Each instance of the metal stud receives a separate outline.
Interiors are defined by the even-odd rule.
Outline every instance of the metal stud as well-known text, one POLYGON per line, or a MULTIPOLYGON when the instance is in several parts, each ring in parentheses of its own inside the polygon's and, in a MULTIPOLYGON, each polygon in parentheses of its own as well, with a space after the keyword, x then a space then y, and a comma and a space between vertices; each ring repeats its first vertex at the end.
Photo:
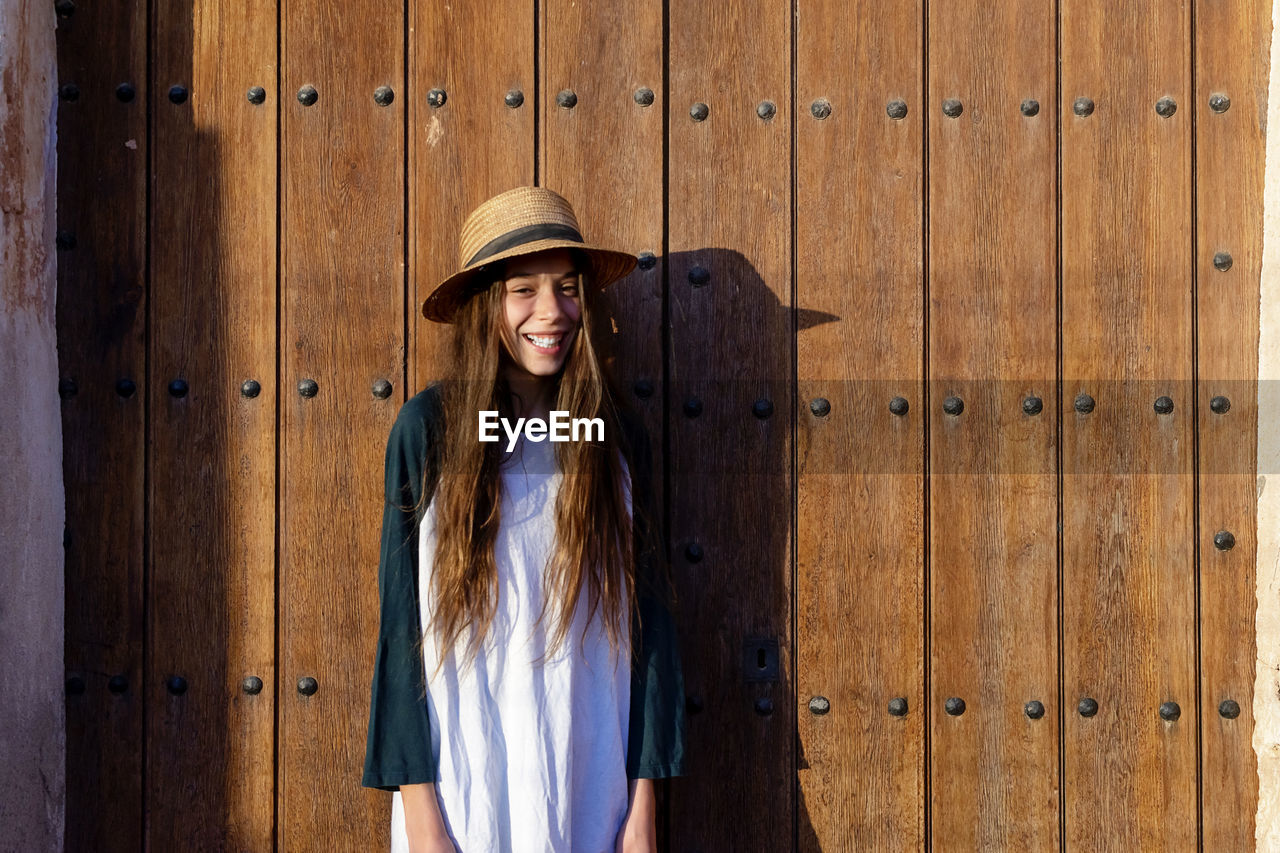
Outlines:
POLYGON ((70 675, 65 682, 65 688, 67 695, 84 695, 86 686, 83 677, 79 675, 70 675))
POLYGON ((1168 701, 1161 704, 1159 708, 1159 714, 1162 720, 1171 722, 1176 721, 1180 718, 1181 711, 1179 703, 1168 701))
POLYGON ((767 121, 773 118, 776 113, 776 106, 772 101, 764 100, 758 105, 756 111, 759 118, 767 121))
POLYGON ((1215 253, 1213 260, 1213 265, 1216 270, 1224 272, 1232 268, 1233 262, 1232 256, 1227 251, 1220 251, 1215 253))
POLYGON ((72 83, 68 83, 60 86, 58 90, 59 98, 65 101, 77 101, 80 95, 80 91, 77 85, 72 83))
POLYGON ((1168 414, 1172 412, 1174 408, 1174 404, 1171 398, 1166 395, 1162 395, 1155 400, 1154 405, 1155 412, 1162 414, 1168 414))
POLYGON ((513 109, 518 108, 524 104, 524 96, 522 91, 518 89, 513 89, 508 91, 504 97, 504 102, 506 106, 513 109))
POLYGON ((771 699, 767 697, 760 697, 755 700, 754 707, 756 714, 763 716, 769 716, 773 713, 774 707, 771 699))
POLYGON ((314 86, 309 84, 301 87, 298 91, 296 96, 299 103, 305 106, 310 106, 315 104, 318 99, 318 92, 314 86))
POLYGON ((944 399, 943 408, 945 413, 950 415, 957 416, 963 412, 964 408, 963 400, 957 396, 949 396, 944 399))
POLYGON ((647 87, 639 87, 633 94, 633 99, 635 103, 642 107, 646 107, 650 106, 654 103, 655 97, 653 90, 647 87))
POLYGON ((690 107, 689 114, 692 119, 697 122, 705 121, 709 114, 709 107, 706 103, 700 102, 696 102, 690 107))
POLYGON ((443 107, 447 100, 447 95, 444 89, 437 88, 433 88, 427 92, 426 100, 429 106, 435 108, 443 107))
POLYGON ((266 90, 261 86, 252 86, 247 90, 246 95, 247 100, 252 104, 256 105, 260 105, 264 103, 266 99, 266 90))
POLYGON ((133 101, 136 96, 136 89, 131 83, 123 82, 116 87, 115 91, 116 99, 123 103, 128 103, 133 101))
POLYGON ((136 383, 132 380, 128 378, 120 378, 115 385, 115 389, 118 396, 126 399, 132 396, 136 391, 136 383))
POLYGON ((908 113, 908 108, 906 102, 900 99, 896 99, 889 102, 886 107, 886 113, 891 119, 898 120, 904 119, 908 113))
POLYGON ((944 704, 944 708, 947 714, 953 716, 960 716, 965 712, 966 706, 965 701, 959 697, 949 697, 944 704))
POLYGON ((256 695, 261 693, 264 685, 262 679, 256 676, 248 676, 241 681, 241 688, 244 693, 251 695, 256 695))
POLYGON ((1073 103, 1073 111, 1077 116, 1084 117, 1091 115, 1094 111, 1095 105, 1092 99, 1085 97, 1078 97, 1073 103))
POLYGON ((1236 542, 1234 535, 1229 530, 1220 530, 1214 534, 1214 545, 1217 550, 1226 551, 1233 549, 1236 542))
POLYGON ((1090 697, 1085 697, 1080 700, 1078 704, 1078 713, 1083 717, 1093 717, 1098 711, 1099 707, 1097 701, 1090 697))
POLYGON ((1033 416, 1042 412, 1043 408, 1043 400, 1037 396, 1032 395, 1025 398, 1022 402, 1022 409, 1025 414, 1033 416))
POLYGON ((58 230, 55 236, 55 245, 58 250, 72 250, 76 248, 77 242, 75 232, 68 230, 58 230))
POLYGON ((1230 410, 1231 406, 1229 398, 1219 395, 1213 397, 1210 402, 1210 409, 1216 414, 1224 414, 1230 410))
POLYGON ((633 390, 636 396, 643 399, 647 399, 653 395, 654 391, 653 383, 645 379, 640 379, 635 382, 633 386, 633 390))
POLYGON ((826 398, 818 397, 810 401, 809 408, 812 414, 818 417, 825 417, 831 412, 831 404, 826 398))
POLYGON ((769 418, 772 414, 774 410, 772 402, 767 399, 759 399, 753 404, 752 411, 754 416, 758 419, 763 420, 769 418))
POLYGON ((567 109, 571 109, 576 106, 578 99, 576 93, 568 89, 564 89, 557 93, 556 100, 558 106, 567 109))
POLYGON ((830 710, 830 702, 826 697, 820 696, 813 696, 808 703, 808 708, 812 714, 819 716, 827 714, 830 710))
POLYGON ((123 674, 118 674, 111 677, 108 681, 108 689, 112 694, 119 695, 123 693, 127 690, 128 684, 127 678, 123 674))
POLYGON ((302 695, 307 696, 314 695, 318 689, 318 682, 314 677, 306 676, 298 679, 297 686, 297 692, 302 695))
POLYGON ((812 102, 810 110, 813 117, 819 120, 823 120, 829 117, 832 111, 831 103, 825 99, 818 99, 812 102))
POLYGON ((166 679, 166 688, 171 695, 177 696, 182 695, 187 691, 188 687, 186 679, 181 676, 174 675, 166 679))
POLYGON ((384 85, 377 88, 373 95, 374 100, 377 105, 385 107, 394 102, 394 92, 392 88, 384 85))
POLYGON ((305 398, 314 398, 318 392, 318 384, 315 380, 307 378, 299 381, 297 385, 297 390, 300 395, 305 398))
POLYGON ((691 714, 698 714, 703 710, 704 704, 701 696, 694 694, 689 694, 686 698, 686 709, 691 714))
POLYGON ((1074 399, 1074 407, 1077 412, 1084 414, 1091 413, 1095 407, 1095 400, 1089 394, 1081 393, 1074 399))
POLYGON ((905 416, 909 409, 909 403, 904 397, 896 396, 889 401, 889 411, 894 415, 900 417, 905 416))
POLYGON ((696 542, 691 542, 686 545, 684 552, 686 560, 690 563, 698 563, 702 561, 704 555, 702 547, 696 542))
POLYGON ((392 384, 387 379, 378 379, 373 384, 371 388, 371 392, 376 399, 387 399, 392 392, 392 384))
POLYGON ((1155 105, 1155 109, 1158 115, 1165 118, 1171 117, 1176 112, 1177 106, 1173 98, 1165 96, 1159 99, 1155 105))
POLYGON ((904 697, 895 697, 889 700, 887 707, 888 712, 891 716, 900 717, 906 716, 908 712, 908 700, 904 697))
POLYGON ((60 17, 66 18, 70 17, 74 14, 76 7, 73 0, 57 0, 54 4, 56 14, 60 17))
POLYGON ((656 255, 652 252, 646 251, 639 254, 637 260, 637 265, 640 270, 645 271, 651 270, 656 266, 657 260, 656 255))
POLYGON ((709 270, 699 265, 695 265, 688 271, 688 280, 693 287, 702 287, 708 284, 711 278, 711 274, 709 270))
POLYGON ((179 105, 185 103, 188 99, 189 93, 185 86, 175 85, 168 90, 168 98, 172 104, 179 105))
POLYGON ((1024 712, 1028 718, 1035 720, 1041 719, 1044 716, 1045 708, 1042 702, 1038 700, 1031 700, 1024 705, 1024 712))
POLYGON ((942 110, 945 115, 950 118, 958 118, 963 112, 963 107, 962 103, 959 99, 949 98, 942 101, 942 110))
POLYGON ((1022 115, 1029 117, 1033 117, 1037 115, 1040 109, 1040 105, 1038 101, 1034 99, 1026 99, 1021 102, 1020 109, 1022 115))
POLYGON ((189 391, 189 386, 185 379, 178 378, 171 381, 168 385, 168 391, 171 396, 175 398, 182 398, 186 397, 189 391))
POLYGON ((683 405, 683 411, 686 417, 693 418, 699 416, 703 410, 703 405, 700 399, 692 397, 686 400, 683 405))
POLYGON ((1235 700, 1227 699, 1221 702, 1218 707, 1219 714, 1226 719, 1236 719, 1240 714, 1240 706, 1235 700))
POLYGON ((261 393, 261 385, 256 379, 247 379, 242 383, 240 391, 242 396, 248 398, 256 398, 261 393))
POLYGON ((1230 108, 1231 104, 1230 98, 1226 95, 1221 93, 1212 93, 1209 99, 1209 106, 1212 111, 1219 114, 1224 113, 1230 108))
POLYGON ((59 381, 58 389, 58 393, 61 399, 68 399, 76 395, 78 390, 77 385, 73 379, 65 378, 59 381))

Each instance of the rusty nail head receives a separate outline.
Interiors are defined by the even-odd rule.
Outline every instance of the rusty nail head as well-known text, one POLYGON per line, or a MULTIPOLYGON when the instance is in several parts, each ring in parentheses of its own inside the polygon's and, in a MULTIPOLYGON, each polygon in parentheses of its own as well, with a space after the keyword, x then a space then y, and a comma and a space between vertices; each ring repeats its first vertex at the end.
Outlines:
POLYGON ((959 117, 963 112, 963 104, 959 99, 949 98, 942 101, 942 110, 945 116, 955 119, 959 117))
POLYGON ((1212 411, 1217 414, 1224 414, 1230 410, 1231 404, 1229 398, 1219 395, 1211 398, 1210 406, 1212 411))
POLYGON ((811 400, 809 407, 812 414, 818 417, 825 417, 831 412, 831 403, 825 398, 819 397, 811 400))
POLYGON ((1078 97, 1073 103, 1073 111, 1077 116, 1084 117, 1091 115, 1094 111, 1095 105, 1092 99, 1085 97, 1078 97))
POLYGON ((825 99, 817 99, 812 102, 810 110, 813 117, 820 120, 828 118, 832 111, 832 107, 829 101, 825 99))
POLYGON ((886 107, 886 113, 891 119, 898 120, 904 119, 908 113, 908 108, 906 102, 900 99, 896 99, 889 102, 886 107))

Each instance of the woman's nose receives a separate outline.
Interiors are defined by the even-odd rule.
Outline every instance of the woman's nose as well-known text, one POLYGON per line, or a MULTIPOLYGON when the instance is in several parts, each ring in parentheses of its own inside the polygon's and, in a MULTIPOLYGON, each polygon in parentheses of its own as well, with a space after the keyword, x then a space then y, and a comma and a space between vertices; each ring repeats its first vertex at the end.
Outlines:
POLYGON ((538 316, 545 318, 557 318, 564 313, 563 308, 560 303, 560 299, 555 287, 551 286, 541 290, 538 297, 537 310, 538 316))

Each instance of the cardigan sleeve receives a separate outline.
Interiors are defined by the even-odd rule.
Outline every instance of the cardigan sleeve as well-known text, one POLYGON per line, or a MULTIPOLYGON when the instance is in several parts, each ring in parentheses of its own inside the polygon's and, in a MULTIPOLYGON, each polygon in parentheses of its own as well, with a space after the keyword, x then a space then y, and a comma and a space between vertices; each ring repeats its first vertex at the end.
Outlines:
POLYGON ((426 501, 421 502, 433 397, 430 389, 413 397, 401 408, 391 432, 385 455, 385 490, 378 575, 380 620, 371 690, 369 723, 362 786, 394 791, 402 785, 437 781, 424 679, 424 669, 418 643, 421 634, 418 586, 418 524, 426 501))
POLYGON ((632 626, 633 662, 627 756, 627 778, 663 778, 685 774, 685 698, 678 643, 672 609, 674 597, 666 564, 661 522, 652 485, 653 472, 649 438, 638 420, 632 427, 632 445, 634 458, 633 502, 643 510, 635 514, 634 536, 636 545, 636 594, 639 623, 632 626))

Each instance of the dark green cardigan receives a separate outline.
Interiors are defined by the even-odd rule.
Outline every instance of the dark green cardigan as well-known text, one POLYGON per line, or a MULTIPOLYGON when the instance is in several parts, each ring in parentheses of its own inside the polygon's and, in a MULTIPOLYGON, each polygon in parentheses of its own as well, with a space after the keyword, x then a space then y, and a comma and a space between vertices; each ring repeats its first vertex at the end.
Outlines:
MULTIPOLYGON (((439 430, 444 420, 439 387, 435 384, 404 403, 391 432, 385 459, 385 492, 379 572, 380 625, 373 676, 363 786, 395 791, 400 785, 439 781, 432 750, 428 707, 423 692, 424 664, 416 645, 420 632, 417 529, 423 512, 415 512, 424 487, 424 465, 432 466, 425 509, 434 493, 439 430)), ((626 770, 628 778, 658 778, 683 775, 685 731, 684 690, 668 580, 661 576, 661 538, 648 529, 641 513, 636 520, 636 591, 641 626, 632 625, 633 655, 626 770)), ((649 507, 649 517, 657 519, 651 486, 652 462, 648 438, 641 423, 630 421, 625 425, 636 457, 633 476, 633 505, 649 507)))

